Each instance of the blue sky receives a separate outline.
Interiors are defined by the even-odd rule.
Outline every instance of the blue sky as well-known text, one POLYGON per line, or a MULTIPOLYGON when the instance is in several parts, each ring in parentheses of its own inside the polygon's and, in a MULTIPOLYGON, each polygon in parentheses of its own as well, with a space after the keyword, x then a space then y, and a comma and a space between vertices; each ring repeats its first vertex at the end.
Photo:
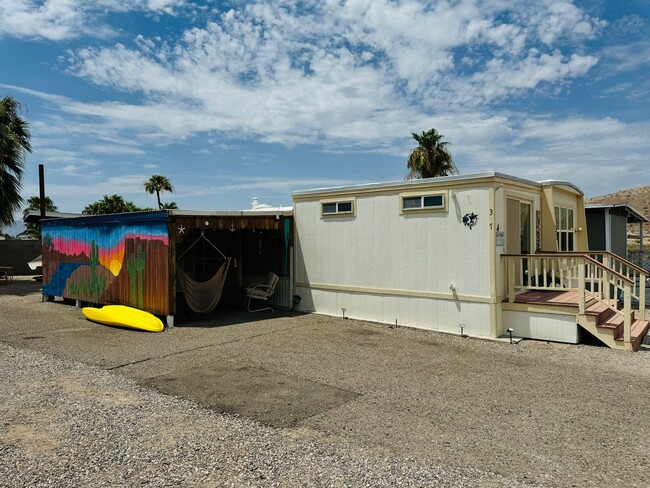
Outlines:
POLYGON ((450 141, 452 154, 461 173, 499 171, 530 179, 567 179, 592 196, 650 183, 650 1, 488 0, 427 1, 399 0, 230 1, 138 0, 0 0, 0 96, 12 95, 24 104, 32 132, 33 154, 27 158, 23 196, 38 195, 37 163, 45 164, 47 193, 62 211, 76 212, 105 194, 118 193, 140 206, 155 207, 155 197, 145 193, 141 183, 154 173, 168 176, 176 187, 175 195, 163 194, 163 201, 175 200, 181 209, 245 209, 253 196, 271 205, 289 205, 292 190, 403 179, 408 151, 414 146, 410 133, 435 127, 450 141))

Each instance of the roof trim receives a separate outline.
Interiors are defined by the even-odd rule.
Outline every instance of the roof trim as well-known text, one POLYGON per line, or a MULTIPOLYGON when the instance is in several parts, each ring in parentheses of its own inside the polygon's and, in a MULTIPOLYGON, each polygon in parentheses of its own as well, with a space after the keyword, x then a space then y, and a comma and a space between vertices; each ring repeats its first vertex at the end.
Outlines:
POLYGON ((544 186, 565 186, 569 187, 577 192, 581 195, 584 195, 584 192, 582 190, 572 183, 564 180, 552 180, 543 180, 538 183, 544 186))
POLYGON ((114 224, 159 221, 166 221, 168 213, 164 210, 155 210, 157 211, 130 212, 110 214, 90 215, 79 215, 69 218, 58 218, 42 220, 41 224, 43 228, 48 227, 53 227, 69 225, 74 226, 79 225, 83 225, 91 223, 114 224))
POLYGON ((585 195, 577 186, 567 181, 559 180, 551 180, 535 181, 495 171, 474 173, 433 178, 428 178, 386 182, 378 182, 345 186, 320 188, 307 190, 301 190, 292 192, 292 198, 297 199, 313 196, 357 192, 368 192, 403 189, 408 188, 417 188, 421 186, 448 186, 461 184, 465 182, 474 182, 484 180, 503 180, 534 187, 541 188, 545 186, 565 186, 575 191, 580 195, 585 195))
POLYGON ((24 218, 23 220, 24 222, 33 223, 38 222, 45 219, 49 219, 70 218, 83 216, 83 214, 75 213, 68 213, 48 211, 45 212, 45 217, 41 217, 40 210, 30 210, 24 218))
POLYGON ((354 185, 333 187, 329 187, 306 190, 301 190, 292 192, 292 197, 299 198, 324 194, 329 194, 353 192, 369 192, 396 189, 413 188, 442 185, 449 185, 460 184, 464 182, 472 182, 478 180, 486 180, 495 179, 512 181, 512 182, 540 188, 542 183, 502 173, 491 171, 492 172, 472 173, 468 174, 429 178, 384 182, 377 182, 354 185))
POLYGON ((278 216, 293 216, 293 207, 279 207, 281 208, 258 210, 254 210, 218 211, 181 210, 179 209, 168 210, 169 216, 196 217, 216 217, 235 218, 244 217, 248 218, 255 217, 278 216))
POLYGON ((611 204, 585 204, 585 210, 592 208, 594 209, 601 208, 605 209, 610 208, 624 208, 628 213, 628 222, 635 223, 645 223, 650 222, 650 220, 647 218, 640 212, 635 209, 627 203, 615 203, 611 204), (631 215, 634 219, 629 219, 631 215))

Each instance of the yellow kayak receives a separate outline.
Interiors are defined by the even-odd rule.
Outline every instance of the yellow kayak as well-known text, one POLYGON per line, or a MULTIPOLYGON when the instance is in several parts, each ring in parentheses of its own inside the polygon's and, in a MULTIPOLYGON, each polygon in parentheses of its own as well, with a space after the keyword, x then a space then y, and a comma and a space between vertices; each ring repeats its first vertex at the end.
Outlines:
POLYGON ((123 305, 107 305, 102 308, 84 307, 81 311, 88 320, 107 325, 129 328, 153 332, 161 332, 165 329, 162 321, 152 314, 148 312, 123 305))

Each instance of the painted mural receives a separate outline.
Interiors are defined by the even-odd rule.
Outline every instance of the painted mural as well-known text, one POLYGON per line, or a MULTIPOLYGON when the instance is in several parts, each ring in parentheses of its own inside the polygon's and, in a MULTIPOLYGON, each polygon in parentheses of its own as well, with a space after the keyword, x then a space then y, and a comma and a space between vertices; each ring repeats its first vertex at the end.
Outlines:
POLYGON ((43 226, 42 232, 43 256, 43 294, 81 300, 101 304, 123 304, 161 314, 168 313, 169 290, 168 267, 169 238, 166 221, 138 223, 110 223, 92 222, 82 226, 77 218, 73 225, 58 223, 43 226))

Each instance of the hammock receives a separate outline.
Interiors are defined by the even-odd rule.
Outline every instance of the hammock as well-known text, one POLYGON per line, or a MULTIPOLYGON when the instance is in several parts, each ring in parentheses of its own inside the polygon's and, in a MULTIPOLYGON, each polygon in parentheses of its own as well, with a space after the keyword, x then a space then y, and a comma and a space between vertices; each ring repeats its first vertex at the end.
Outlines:
POLYGON ((185 297, 187 303, 191 310, 198 313, 210 313, 219 303, 231 260, 231 258, 226 258, 226 260, 212 278, 204 282, 199 282, 194 280, 178 266, 176 270, 177 274, 177 281, 185 297))

